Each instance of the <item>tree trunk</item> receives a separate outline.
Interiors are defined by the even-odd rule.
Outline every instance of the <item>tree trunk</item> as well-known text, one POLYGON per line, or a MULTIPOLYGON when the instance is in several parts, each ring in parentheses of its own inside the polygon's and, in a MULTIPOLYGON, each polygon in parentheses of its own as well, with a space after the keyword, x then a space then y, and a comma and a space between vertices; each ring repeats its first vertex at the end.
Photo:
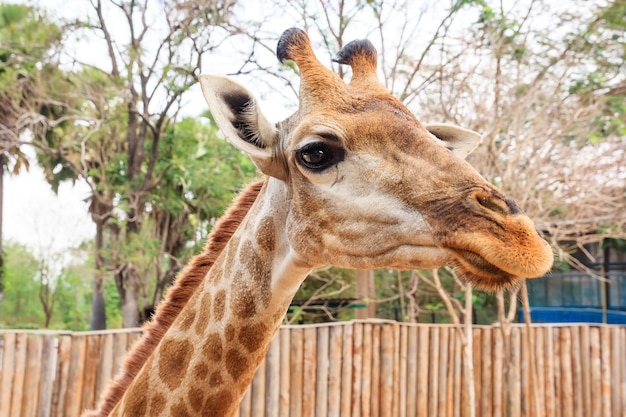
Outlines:
MULTIPOLYGON (((93 330, 102 330, 106 329, 106 315, 104 297, 104 277, 103 244, 103 226, 104 220, 101 213, 99 211, 92 216, 96 224, 95 267, 96 272, 94 278, 94 291, 92 301, 92 305, 90 329, 93 330)), ((91 206, 95 209, 95 204, 91 206)))
POLYGON ((121 268, 115 277, 122 307, 123 328, 128 328, 137 327, 139 324, 139 314, 138 303, 140 284, 139 275, 136 266, 131 263, 128 263, 121 268))
POLYGON ((39 294, 40 301, 44 312, 44 328, 49 328, 54 309, 54 299, 55 295, 52 293, 48 284, 43 284, 42 282, 39 294))
POLYGON ((104 299, 103 282, 96 277, 94 284, 94 291, 92 301, 92 310, 90 328, 92 330, 103 330, 107 328, 106 321, 106 316, 104 299))
POLYGON ((356 298, 360 300, 365 304, 365 308, 356 309, 355 316, 356 319, 376 318, 376 297, 374 277, 374 270, 355 270, 355 292, 356 298))

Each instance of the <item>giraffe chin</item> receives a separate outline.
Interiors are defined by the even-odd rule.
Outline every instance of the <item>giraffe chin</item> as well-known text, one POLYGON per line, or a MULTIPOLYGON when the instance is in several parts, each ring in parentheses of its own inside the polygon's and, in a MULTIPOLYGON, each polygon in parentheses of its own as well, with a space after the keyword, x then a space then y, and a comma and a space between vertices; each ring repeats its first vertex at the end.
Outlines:
POLYGON ((461 278, 472 285, 483 290, 490 291, 496 291, 502 289, 506 289, 515 288, 521 285, 522 280, 526 278, 512 274, 487 261, 480 255, 471 251, 455 249, 450 251, 453 254, 451 263, 461 278))

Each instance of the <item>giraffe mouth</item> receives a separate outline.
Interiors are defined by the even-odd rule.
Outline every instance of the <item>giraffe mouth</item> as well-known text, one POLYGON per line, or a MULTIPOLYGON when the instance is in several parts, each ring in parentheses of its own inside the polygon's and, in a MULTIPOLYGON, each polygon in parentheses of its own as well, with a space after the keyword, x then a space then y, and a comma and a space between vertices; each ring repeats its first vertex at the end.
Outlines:
POLYGON ((491 263, 478 253, 464 249, 448 249, 452 254, 452 264, 462 279, 479 288, 492 291, 518 286, 523 278, 512 274, 491 263))

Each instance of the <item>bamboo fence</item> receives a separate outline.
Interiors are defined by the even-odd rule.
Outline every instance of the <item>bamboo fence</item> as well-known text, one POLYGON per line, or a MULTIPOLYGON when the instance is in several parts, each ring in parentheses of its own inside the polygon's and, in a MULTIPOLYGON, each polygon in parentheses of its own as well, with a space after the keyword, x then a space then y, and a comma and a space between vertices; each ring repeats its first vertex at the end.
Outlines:
MULTIPOLYGON (((371 321, 353 321, 323 325, 287 326, 281 328, 240 405, 239 416, 296 417, 330 416, 353 417, 468 417, 467 377, 461 332, 453 326, 371 321)), ((505 416, 560 417, 626 417, 626 327, 606 325, 551 325, 532 325, 529 335, 525 326, 513 325, 508 333, 498 326, 474 326, 472 336, 474 384, 477 417, 505 416)), ((80 332, 0 331, 0 417, 36 417, 78 416, 83 409, 93 407, 100 392, 118 369, 125 352, 140 335, 141 329, 99 332, 80 332)))

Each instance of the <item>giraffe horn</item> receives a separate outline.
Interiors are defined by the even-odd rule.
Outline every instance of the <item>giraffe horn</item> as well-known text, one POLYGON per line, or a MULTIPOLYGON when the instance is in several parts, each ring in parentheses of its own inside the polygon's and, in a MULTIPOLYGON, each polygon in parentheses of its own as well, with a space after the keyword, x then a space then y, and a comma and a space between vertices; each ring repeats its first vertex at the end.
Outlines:
POLYGON ((385 86, 379 81, 376 73, 377 69, 377 51, 373 44, 366 39, 352 41, 345 45, 337 54, 333 61, 342 64, 349 65, 352 69, 352 78, 349 85, 363 88, 371 91, 372 89, 387 92, 385 86))
POLYGON ((277 56, 280 62, 283 63, 287 60, 292 60, 299 65, 311 57, 316 61, 308 36, 302 29, 293 27, 284 31, 278 42, 277 49, 277 56))
POLYGON ((278 43, 276 53, 280 62, 284 62, 287 60, 293 60, 299 68, 301 80, 300 85, 300 99, 301 107, 308 102, 315 102, 311 98, 318 98, 322 97, 327 101, 329 97, 328 92, 330 88, 339 91, 345 89, 345 83, 330 70, 320 63, 312 49, 309 37, 302 29, 296 28, 290 28, 283 33, 278 43))

